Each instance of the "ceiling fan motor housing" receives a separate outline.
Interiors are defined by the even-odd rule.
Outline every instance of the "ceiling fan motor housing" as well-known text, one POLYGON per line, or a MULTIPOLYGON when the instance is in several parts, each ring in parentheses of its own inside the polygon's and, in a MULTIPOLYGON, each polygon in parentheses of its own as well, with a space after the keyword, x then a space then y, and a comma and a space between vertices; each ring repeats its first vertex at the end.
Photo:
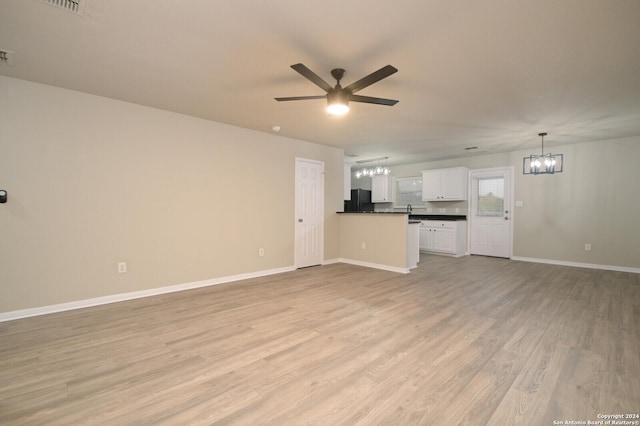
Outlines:
POLYGON ((341 68, 336 68, 331 71, 331 76, 332 74, 333 78, 337 80, 338 84, 339 84, 342 79, 345 75, 346 74, 346 70, 341 68))
POLYGON ((349 92, 341 88, 336 88, 338 89, 333 89, 328 92, 327 97, 328 103, 329 105, 337 103, 341 103, 346 104, 349 100, 349 92))

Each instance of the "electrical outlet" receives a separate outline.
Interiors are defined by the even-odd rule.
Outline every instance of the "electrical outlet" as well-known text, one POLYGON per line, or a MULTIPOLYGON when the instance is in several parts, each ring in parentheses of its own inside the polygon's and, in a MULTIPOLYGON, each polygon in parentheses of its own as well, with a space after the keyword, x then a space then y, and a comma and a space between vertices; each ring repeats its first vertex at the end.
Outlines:
POLYGON ((361 242, 361 249, 366 249, 366 244, 365 242, 361 242))
POLYGON ((265 255, 265 253, 264 248, 259 248, 258 253, 259 256, 261 257, 265 255))
POLYGON ((119 262, 117 265, 117 269, 118 273, 126 273, 127 271, 127 263, 125 262, 119 262))
POLYGON ((592 248, 590 243, 586 243, 584 247, 584 250, 587 251, 591 251, 592 248))

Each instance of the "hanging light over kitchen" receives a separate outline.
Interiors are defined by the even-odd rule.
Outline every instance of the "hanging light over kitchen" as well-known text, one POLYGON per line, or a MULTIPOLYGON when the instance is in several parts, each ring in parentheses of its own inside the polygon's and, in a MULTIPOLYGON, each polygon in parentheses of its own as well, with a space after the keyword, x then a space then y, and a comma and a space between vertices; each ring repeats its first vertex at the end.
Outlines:
MULTIPOLYGON (((368 168, 363 168, 355 172, 355 178, 367 177, 371 177, 377 175, 389 175, 391 172, 389 168, 383 165, 378 164, 377 166, 368 168)), ((369 160, 362 160, 356 162, 359 164, 370 163, 375 162, 386 161, 390 157, 381 157, 369 160)))

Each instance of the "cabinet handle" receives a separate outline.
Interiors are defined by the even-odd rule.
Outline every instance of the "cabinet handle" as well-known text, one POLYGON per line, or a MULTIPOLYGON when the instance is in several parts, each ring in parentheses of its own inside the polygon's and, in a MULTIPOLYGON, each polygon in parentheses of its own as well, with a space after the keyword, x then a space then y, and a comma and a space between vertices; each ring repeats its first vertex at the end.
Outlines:
POLYGON ((303 222, 303 220, 304 219, 300 218, 299 217, 298 222, 302 223, 300 222, 303 222))

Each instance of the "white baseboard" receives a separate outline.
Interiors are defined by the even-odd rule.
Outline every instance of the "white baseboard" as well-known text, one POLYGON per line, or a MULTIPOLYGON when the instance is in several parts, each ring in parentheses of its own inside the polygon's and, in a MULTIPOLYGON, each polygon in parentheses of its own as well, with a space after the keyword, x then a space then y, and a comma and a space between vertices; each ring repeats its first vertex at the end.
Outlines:
POLYGON ((0 322, 66 311, 113 303, 152 296, 192 289, 227 283, 292 271, 296 269, 294 266, 286 267, 248 273, 175 285, 133 292, 112 295, 82 300, 47 306, 32 308, 0 313, 0 322))
POLYGON ((606 265, 564 261, 546 259, 523 257, 512 256, 511 259, 514 260, 528 262, 550 264, 556 265, 577 267, 594 269, 598 269, 614 271, 634 273, 640 273, 640 268, 624 267, 620 266, 606 265))
MULTIPOLYGON (((113 303, 164 294, 238 281, 293 271, 296 270, 295 266, 279 268, 199 281, 152 289, 106 296, 46 306, 0 313, 0 322, 10 321, 30 317, 66 311, 113 303)), ((640 273, 640 268, 636 268, 562 261, 546 259, 512 256, 512 260, 596 269, 635 273, 640 273)), ((323 260, 322 265, 343 263, 406 274, 410 273, 409 269, 374 263, 342 258, 323 260)))
POLYGON ((403 268, 386 265, 368 262, 360 261, 351 259, 339 258, 334 263, 340 262, 354 265, 367 267, 371 268, 384 270, 393 272, 406 274, 410 273, 409 268, 403 268))

